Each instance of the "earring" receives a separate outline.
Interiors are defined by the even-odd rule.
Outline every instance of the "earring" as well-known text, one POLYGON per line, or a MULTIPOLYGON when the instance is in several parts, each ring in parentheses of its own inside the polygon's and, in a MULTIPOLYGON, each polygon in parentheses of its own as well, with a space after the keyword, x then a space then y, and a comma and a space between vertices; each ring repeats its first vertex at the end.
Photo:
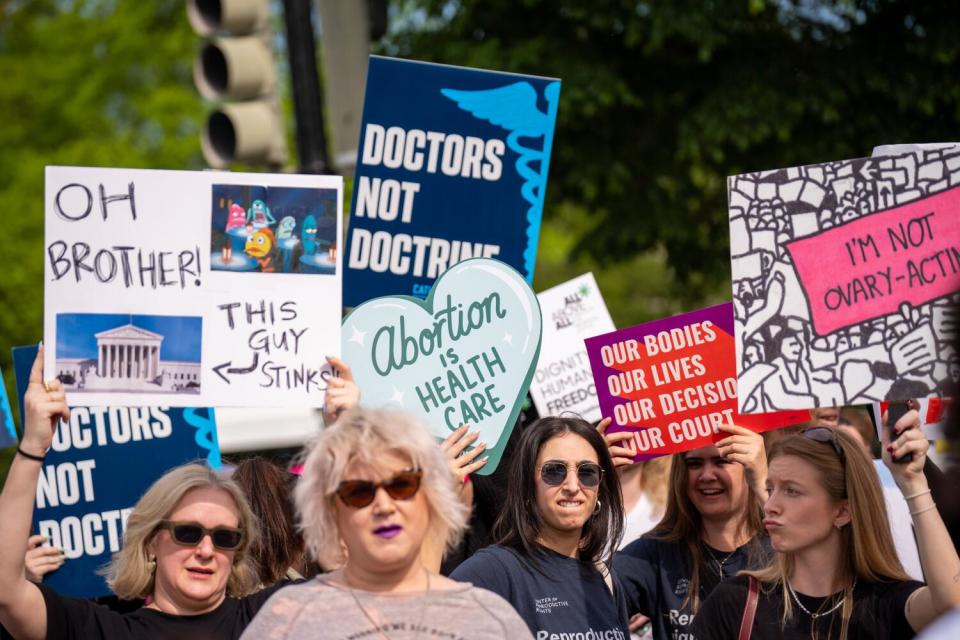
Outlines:
POLYGON ((835 526, 838 531, 842 529, 842 524, 836 521, 835 526))
POLYGON ((156 568, 156 563, 155 556, 150 556, 147 564, 150 572, 152 574, 155 572, 156 568))
POLYGON ((593 510, 593 515, 596 515, 600 513, 601 505, 601 501, 598 499, 596 503, 594 511, 593 510))

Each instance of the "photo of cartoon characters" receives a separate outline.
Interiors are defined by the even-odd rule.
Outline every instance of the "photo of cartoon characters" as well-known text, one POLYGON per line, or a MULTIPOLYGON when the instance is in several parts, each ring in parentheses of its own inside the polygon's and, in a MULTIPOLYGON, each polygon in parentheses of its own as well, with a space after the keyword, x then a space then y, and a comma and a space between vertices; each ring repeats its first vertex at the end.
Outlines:
POLYGON ((322 189, 216 184, 212 189, 211 226, 211 269, 219 271, 332 275, 336 274, 337 246, 337 195, 334 189, 322 189))

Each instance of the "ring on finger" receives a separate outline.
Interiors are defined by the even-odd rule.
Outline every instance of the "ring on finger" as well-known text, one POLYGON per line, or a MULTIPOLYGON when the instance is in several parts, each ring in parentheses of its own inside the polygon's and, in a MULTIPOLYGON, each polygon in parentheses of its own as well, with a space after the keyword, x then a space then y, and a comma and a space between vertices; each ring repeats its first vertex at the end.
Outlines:
POLYGON ((50 381, 43 381, 43 386, 46 392, 51 393, 53 390, 50 381))

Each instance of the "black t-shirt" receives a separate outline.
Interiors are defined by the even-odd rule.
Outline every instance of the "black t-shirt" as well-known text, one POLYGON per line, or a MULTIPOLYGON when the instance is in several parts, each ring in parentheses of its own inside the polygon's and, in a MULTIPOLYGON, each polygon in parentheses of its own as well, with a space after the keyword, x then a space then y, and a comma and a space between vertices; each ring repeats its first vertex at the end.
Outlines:
POLYGON ((613 640, 628 640, 629 635, 623 589, 613 575, 613 595, 600 572, 593 566, 542 547, 542 554, 533 560, 508 547, 495 545, 479 551, 457 567, 451 575, 452 579, 470 583, 498 594, 511 604, 538 640, 556 640, 560 638, 599 638, 613 640))
MULTIPOLYGON (((691 602, 686 602, 692 573, 690 556, 686 543, 667 542, 649 537, 642 537, 627 546, 614 556, 614 569, 624 587, 629 616, 639 613, 650 617, 655 640, 692 639, 689 628, 694 618, 691 602)), ((699 594, 701 604, 720 582, 718 562, 722 562, 723 578, 728 579, 740 570, 764 566, 771 556, 768 538, 758 538, 736 549, 733 553, 716 550, 705 546, 699 574, 700 581, 699 594)))
MULTIPOLYGON (((915 635, 904 614, 905 604, 910 595, 923 585, 917 581, 874 583, 858 581, 853 594, 854 601, 848 636, 849 640, 897 640, 911 638, 915 635)), ((693 632, 699 640, 727 640, 738 636, 748 591, 748 577, 742 576, 723 582, 710 596, 701 608, 693 624, 693 632)), ((761 587, 751 640, 808 640, 812 635, 812 618, 793 603, 793 617, 783 626, 783 588, 778 585, 761 587)), ((842 607, 816 620, 818 637, 824 639, 840 638, 842 607)), ((835 596, 820 598, 797 594, 798 599, 809 611, 828 610, 835 601, 835 596)))
POLYGON ((507 491, 512 463, 522 431, 539 418, 529 394, 503 450, 503 455, 495 471, 488 475, 473 474, 470 479, 474 490, 474 500, 468 527, 457 547, 443 557, 440 573, 448 577, 463 562, 481 549, 493 544, 492 531, 494 524, 501 513, 507 497, 507 491))
POLYGON ((142 639, 147 638, 161 640, 237 640, 268 597, 288 583, 284 582, 243 598, 226 598, 220 606, 206 614, 183 616, 172 615, 148 608, 140 608, 128 614, 120 614, 88 600, 61 596, 48 586, 38 585, 45 600, 47 616, 47 639, 52 640, 142 639))

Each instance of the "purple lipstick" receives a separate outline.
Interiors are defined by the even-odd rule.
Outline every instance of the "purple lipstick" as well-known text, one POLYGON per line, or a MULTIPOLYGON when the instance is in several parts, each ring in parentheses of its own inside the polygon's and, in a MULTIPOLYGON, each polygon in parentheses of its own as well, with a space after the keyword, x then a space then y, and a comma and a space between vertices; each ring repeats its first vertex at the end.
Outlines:
POLYGON ((402 531, 402 527, 398 525, 389 525, 376 528, 374 534, 384 539, 391 539, 398 535, 402 531))

